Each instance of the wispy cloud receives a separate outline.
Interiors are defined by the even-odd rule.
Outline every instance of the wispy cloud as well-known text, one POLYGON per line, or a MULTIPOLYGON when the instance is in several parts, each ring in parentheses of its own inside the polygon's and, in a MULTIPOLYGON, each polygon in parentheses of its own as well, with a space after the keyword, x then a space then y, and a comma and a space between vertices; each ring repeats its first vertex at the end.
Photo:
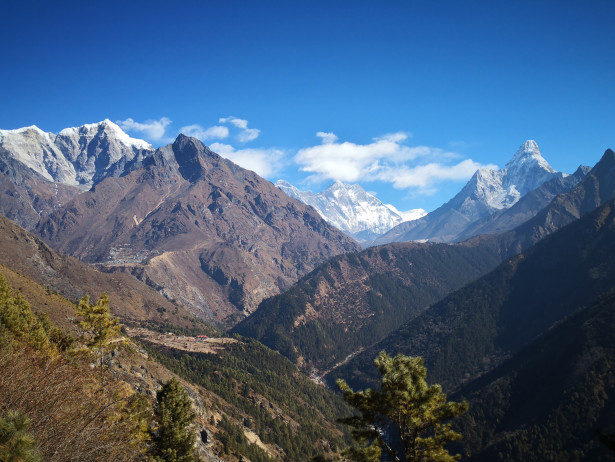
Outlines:
POLYGON ((135 122, 132 118, 128 118, 122 121, 121 120, 115 121, 123 130, 129 132, 138 132, 144 134, 147 139, 151 141, 159 141, 163 140, 166 131, 166 127, 173 122, 167 117, 163 117, 158 120, 149 119, 144 122, 135 122))
POLYGON ((338 140, 338 138, 334 133, 330 132, 317 132, 316 135, 322 139, 322 143, 325 144, 331 144, 338 140))
POLYGON ((274 148, 261 149, 257 148, 240 149, 236 149, 231 145, 219 143, 213 143, 209 146, 213 151, 228 159, 244 168, 251 170, 263 177, 268 178, 277 173, 282 167, 283 159, 285 154, 284 151, 274 148))
POLYGON ((315 135, 321 138, 322 144, 299 150, 294 159, 302 171, 310 173, 309 181, 316 182, 327 180, 340 180, 345 182, 378 181, 389 182, 397 189, 413 189, 425 194, 432 192, 438 183, 451 180, 458 181, 468 179, 482 165, 470 159, 461 160, 453 164, 453 159, 459 160, 459 154, 438 148, 426 146, 409 146, 404 144, 411 135, 406 132, 397 132, 374 138, 372 143, 364 144, 357 144, 350 142, 339 142, 334 133, 319 132, 315 135))
POLYGON ((248 128, 248 121, 244 119, 241 119, 231 116, 223 118, 219 118, 219 123, 226 124, 230 124, 241 130, 237 136, 238 141, 242 143, 246 143, 255 140, 260 134, 260 129, 248 128))
POLYGON ((208 128, 204 128, 200 125, 196 124, 191 125, 180 128, 180 132, 187 136, 195 137, 203 141, 207 141, 213 139, 223 139, 229 136, 229 131, 227 127, 223 126, 213 126, 208 128))
POLYGON ((453 165, 446 165, 438 163, 431 163, 414 166, 387 166, 377 173, 376 178, 380 180, 392 183, 395 188, 399 189, 416 188, 428 191, 435 183, 450 180, 454 181, 467 180, 481 167, 498 168, 494 165, 482 165, 470 159, 467 159, 453 165))

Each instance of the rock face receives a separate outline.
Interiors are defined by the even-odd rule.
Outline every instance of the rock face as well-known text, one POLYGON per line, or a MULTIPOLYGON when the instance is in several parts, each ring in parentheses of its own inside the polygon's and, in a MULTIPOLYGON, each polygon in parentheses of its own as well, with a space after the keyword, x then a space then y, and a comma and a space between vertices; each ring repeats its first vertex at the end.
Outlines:
MULTIPOLYGON (((510 208, 526 195, 549 181, 554 181, 548 201, 555 195, 571 189, 583 178, 581 173, 568 181, 564 181, 569 175, 554 170, 542 156, 537 145, 532 139, 522 145, 504 169, 496 170, 484 168, 478 170, 462 190, 451 200, 421 219, 399 225, 374 242, 374 246, 395 241, 417 241, 456 242, 474 235, 470 231, 474 226, 480 233, 478 222, 484 224, 496 218, 501 212, 510 208)), ((520 224, 518 220, 511 220, 509 227, 495 226, 490 229, 486 227, 488 232, 495 229, 499 232, 508 230, 520 224)), ((537 212, 547 204, 543 201, 535 206, 527 207, 537 212)))
POLYGON ((119 176, 140 164, 143 159, 154 152, 153 147, 144 141, 131 138, 115 124, 107 119, 101 122, 62 130, 58 135, 40 130, 37 126, 32 126, 14 130, 0 130, 0 149, 10 153, 13 158, 19 161, 49 181, 77 187, 86 190, 108 176, 119 176))
POLYGON ((397 225, 403 222, 419 218, 427 214, 423 209, 417 209, 406 212, 400 212, 392 206, 384 204, 374 196, 368 193, 359 184, 351 185, 337 181, 328 188, 317 194, 310 191, 301 191, 287 181, 278 180, 276 186, 292 197, 312 206, 326 221, 354 238, 363 244, 368 243, 397 225))
POLYGON ((12 157, 11 153, 0 146, 0 213, 27 229, 33 229, 39 221, 41 217, 60 207, 72 198, 82 192, 79 188, 51 182, 18 160, 12 157))
POLYGON ((256 308, 262 299, 277 294, 319 264, 337 254, 359 249, 356 243, 320 218, 313 209, 287 196, 269 182, 214 153, 197 140, 180 135, 173 144, 159 149, 143 162, 142 166, 120 177, 109 176, 89 191, 81 194, 39 224, 36 231, 53 247, 111 271, 129 272, 186 306, 202 318, 223 325, 232 325, 256 308))

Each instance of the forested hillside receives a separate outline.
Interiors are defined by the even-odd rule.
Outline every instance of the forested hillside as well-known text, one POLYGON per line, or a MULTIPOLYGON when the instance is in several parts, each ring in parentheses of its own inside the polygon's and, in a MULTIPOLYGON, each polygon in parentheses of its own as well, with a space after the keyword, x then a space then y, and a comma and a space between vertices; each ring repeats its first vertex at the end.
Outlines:
POLYGON ((301 373, 284 357, 251 339, 241 339, 218 354, 206 354, 162 348, 149 350, 159 362, 185 379, 214 393, 232 406, 233 410, 222 424, 229 434, 221 437, 225 452, 234 451, 247 456, 253 461, 276 460, 275 454, 283 460, 303 461, 319 455, 331 455, 347 444, 347 438, 335 421, 350 410, 340 396, 323 387, 316 385, 301 373), (264 444, 279 451, 263 451, 249 445, 245 435, 246 429, 257 435, 264 444))
POLYGON ((613 461, 614 454, 599 441, 596 432, 615 435, 615 403, 612 398, 615 392, 615 293, 610 293, 584 307, 529 344, 509 360, 484 376, 465 386, 453 396, 457 399, 464 398, 470 400, 470 412, 459 421, 459 428, 465 437, 461 445, 471 461, 514 460, 533 461, 562 460, 613 461))
POLYGON ((505 262, 492 272, 448 296, 337 371, 335 375, 359 382, 370 379, 365 374, 372 359, 381 350, 423 356, 432 378, 450 390, 481 373, 488 371, 556 323, 615 287, 615 201, 609 201, 599 209, 546 238, 526 252, 505 262))
POLYGON ((333 258, 315 270, 283 294, 265 300, 254 314, 231 331, 255 338, 294 361, 309 372, 314 369, 320 373, 352 354, 380 340, 405 321, 412 318, 438 299, 488 271, 500 263, 497 255, 478 246, 456 246, 441 244, 395 243, 333 258))

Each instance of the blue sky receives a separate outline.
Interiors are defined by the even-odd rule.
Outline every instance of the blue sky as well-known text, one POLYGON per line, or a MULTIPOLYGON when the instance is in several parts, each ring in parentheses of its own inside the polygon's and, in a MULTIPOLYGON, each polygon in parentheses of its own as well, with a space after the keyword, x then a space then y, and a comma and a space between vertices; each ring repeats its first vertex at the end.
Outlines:
POLYGON ((401 210, 421 207, 431 211, 454 195, 479 165, 503 166, 526 139, 536 139, 545 158, 559 171, 573 172, 580 163, 594 165, 607 147, 615 148, 615 37, 612 26, 615 15, 614 1, 317 1, 186 1, 164 2, 2 1, 0 96, 0 129, 11 129, 34 124, 49 132, 107 119, 120 123, 133 137, 144 138, 156 145, 166 144, 182 130, 200 138, 224 155, 270 179, 285 178, 303 189, 320 190, 336 179, 358 183, 401 210))

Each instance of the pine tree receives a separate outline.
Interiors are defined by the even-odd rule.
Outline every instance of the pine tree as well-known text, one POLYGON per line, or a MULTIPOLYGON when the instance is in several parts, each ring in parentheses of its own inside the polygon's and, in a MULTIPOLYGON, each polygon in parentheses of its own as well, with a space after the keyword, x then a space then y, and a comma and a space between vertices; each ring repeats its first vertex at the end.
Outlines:
POLYGON ((36 439, 27 433, 31 423, 29 418, 23 414, 15 411, 9 411, 6 415, 0 418, 0 460, 8 462, 40 462, 42 459, 36 447, 36 439))
POLYGON ((469 409, 467 403, 447 402, 446 397, 439 385, 428 386, 426 382, 426 371, 422 358, 398 355, 394 358, 389 357, 385 352, 381 352, 374 363, 381 373, 381 389, 353 392, 343 379, 338 380, 337 385, 344 394, 345 400, 359 411, 359 415, 345 418, 340 421, 352 427, 353 436, 359 443, 359 447, 350 447, 342 454, 351 461, 372 462, 379 461, 382 455, 386 455, 390 460, 416 462, 431 461, 446 462, 458 460, 460 456, 453 456, 443 447, 447 442, 461 439, 461 435, 453 430, 450 424, 445 422, 460 415, 469 409), (402 448, 403 457, 398 452, 397 447, 402 448))
POLYGON ((100 366, 100 373, 101 385, 103 385, 104 379, 104 357, 110 350, 122 343, 120 339, 120 333, 121 327, 117 318, 111 315, 109 305, 109 298, 105 292, 94 306, 90 304, 88 295, 84 296, 80 301, 77 312, 77 315, 83 319, 79 323, 83 333, 81 339, 90 350, 93 351, 97 358, 100 366))
POLYGON ((154 453, 157 459, 167 462, 191 462, 199 460, 194 448, 195 442, 195 435, 190 427, 194 420, 194 415, 191 409, 191 402, 186 392, 176 379, 172 379, 163 385, 157 393, 157 402, 154 410, 157 427, 153 430, 154 453))

